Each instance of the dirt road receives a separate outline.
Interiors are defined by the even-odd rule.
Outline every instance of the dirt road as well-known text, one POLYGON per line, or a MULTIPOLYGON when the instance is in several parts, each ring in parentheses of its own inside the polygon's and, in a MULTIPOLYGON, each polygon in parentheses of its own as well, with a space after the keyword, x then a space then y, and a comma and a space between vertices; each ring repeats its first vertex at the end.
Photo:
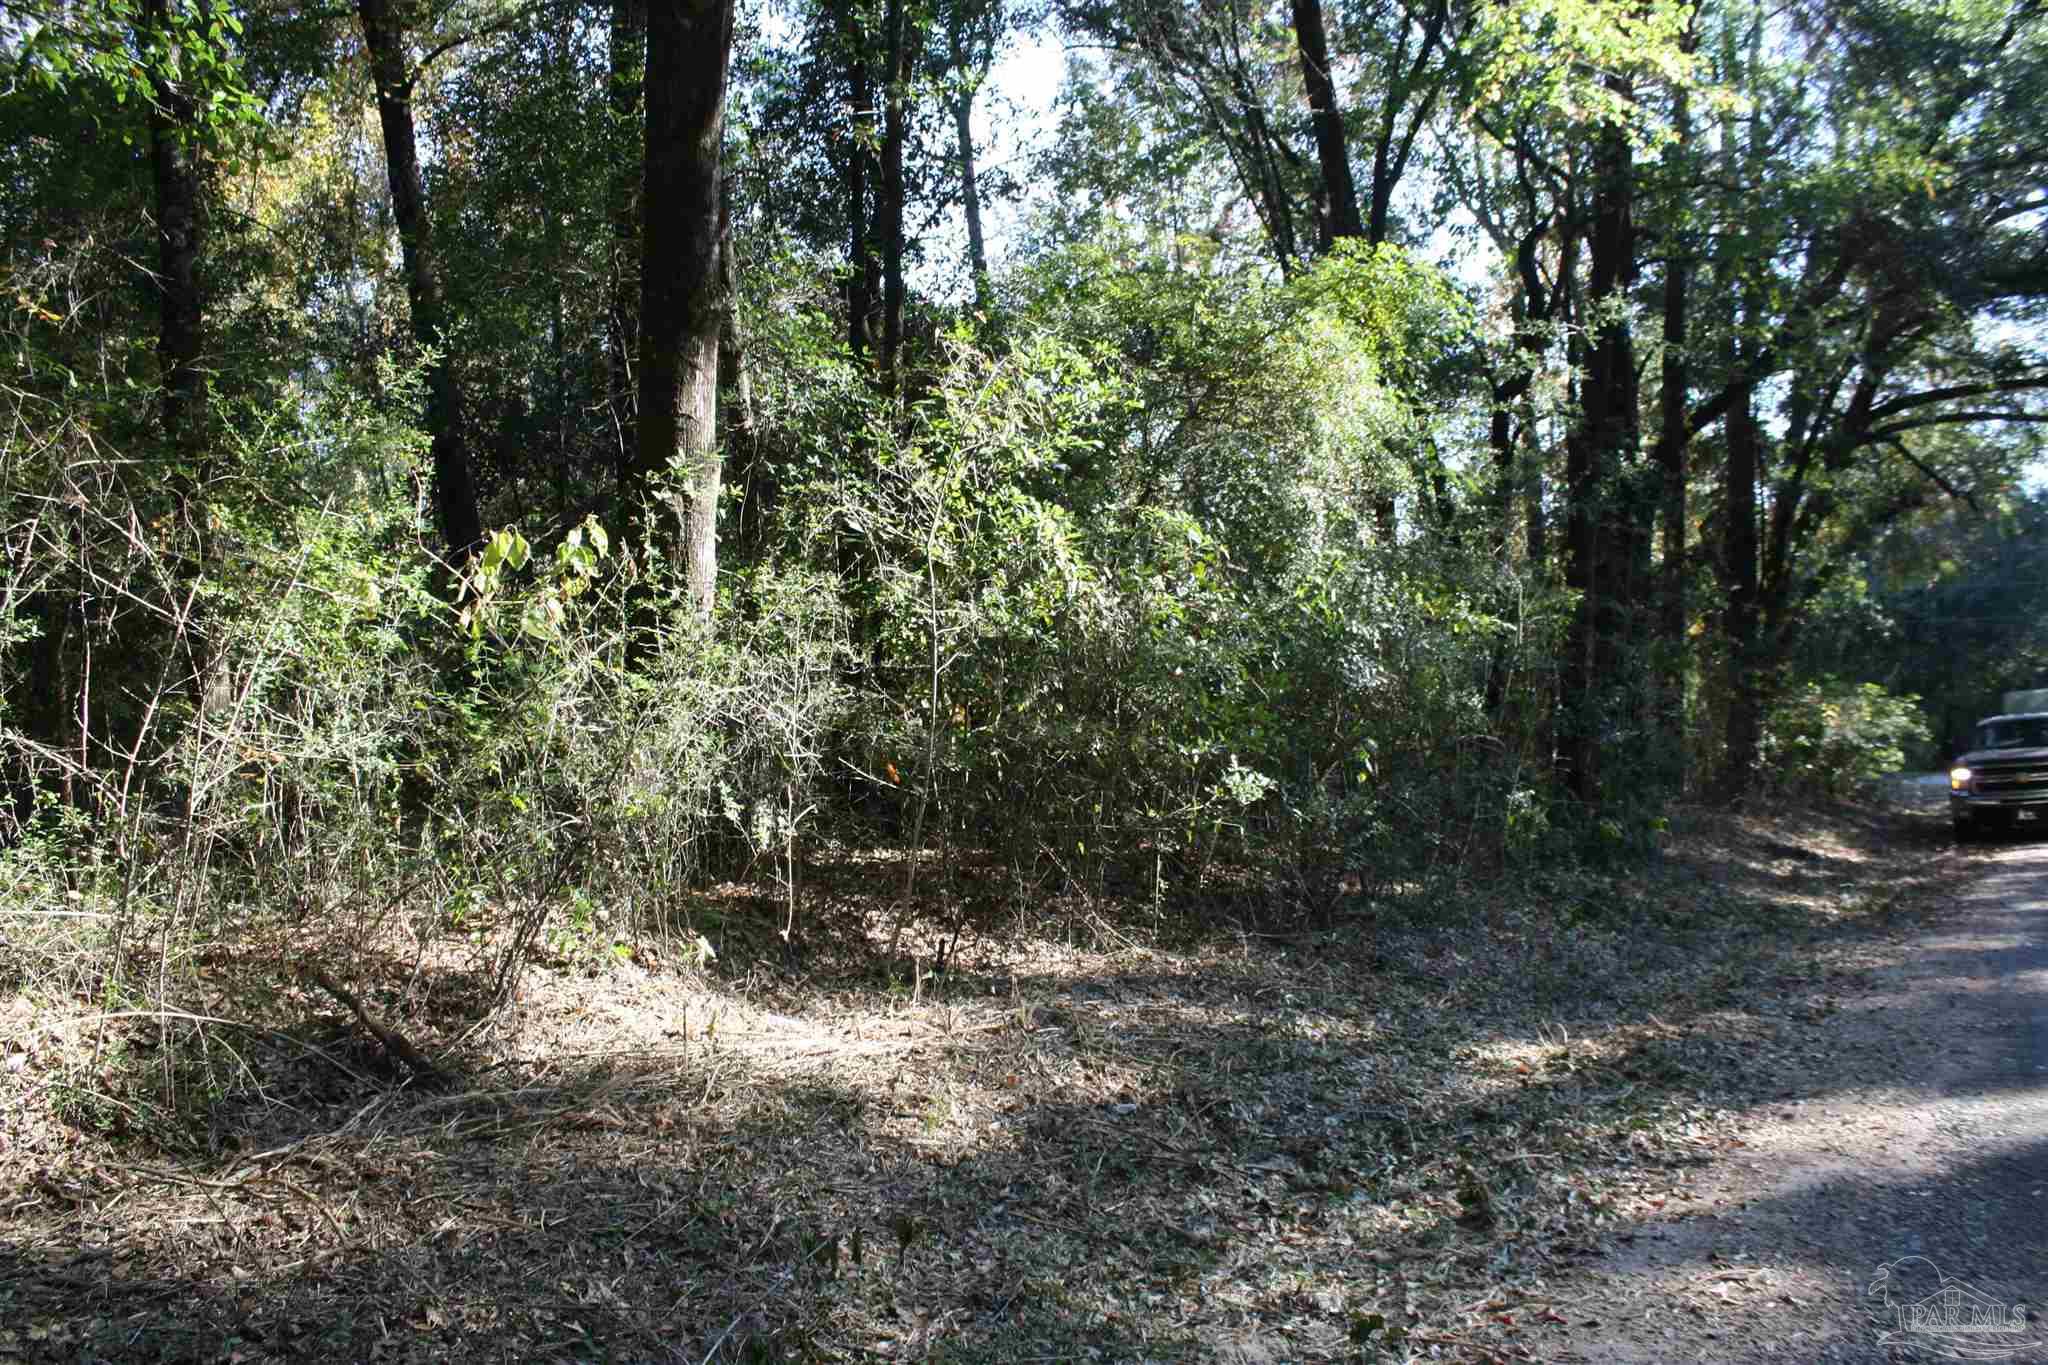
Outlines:
POLYGON ((1785 1094, 1732 1157, 1705 1172, 1685 1213, 1641 1229, 1590 1270, 1574 1319, 1585 1324, 1559 1359, 1575 1361, 1749 1361, 1846 1362, 1955 1359, 2048 1361, 2048 839, 2038 837, 1953 857, 1958 884, 1953 910, 1918 936, 1904 964, 1883 974, 1876 992, 1844 1003, 1810 1072, 1785 1078, 1785 1094), (1895 1310, 1947 1289, 1952 1308, 1932 1325, 1902 1327, 1895 1310), (1974 1310, 1974 1330, 1943 1331, 1974 1310))

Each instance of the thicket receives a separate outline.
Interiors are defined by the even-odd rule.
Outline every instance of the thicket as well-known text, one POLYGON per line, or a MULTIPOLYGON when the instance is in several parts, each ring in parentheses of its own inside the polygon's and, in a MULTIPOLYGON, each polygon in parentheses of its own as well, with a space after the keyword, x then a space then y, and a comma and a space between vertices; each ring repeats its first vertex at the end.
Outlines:
MULTIPOLYGON (((49 396, 18 388, 4 467, 13 637, 4 735, 15 794, 5 853, 10 981, 64 985, 119 1010, 161 1001, 171 973, 267 935, 313 925, 334 952, 459 951, 486 999, 503 999, 532 949, 601 955, 723 939, 696 892, 726 878, 772 884, 781 911, 768 928, 799 944, 809 930, 803 871, 811 859, 894 848, 904 907, 962 905, 1027 920, 1061 894, 1110 895, 1177 912, 1206 899, 1249 917, 1329 916, 1344 889, 1374 892, 1500 862, 1541 839, 1545 804, 1536 736, 1490 725, 1486 689, 1510 688, 1536 716, 1555 613, 1485 551, 1428 554, 1364 541, 1355 487, 1373 474, 1374 428, 1405 422, 1373 356, 1415 339, 1356 332, 1360 290, 1430 306, 1433 284, 1387 257, 1281 287, 1055 262, 1026 284, 1063 310, 1023 297, 1000 350, 962 333, 938 340, 918 395, 898 407, 830 351, 822 312, 763 334, 755 383, 761 445, 779 447, 772 486, 750 490, 750 561, 731 568, 710 621, 689 609, 675 566, 587 517, 538 544, 507 528, 459 571, 425 549, 418 372, 382 372, 375 395, 319 376, 288 384, 264 406, 218 412, 219 454, 204 485, 181 491, 120 453, 131 389, 70 370, 49 396)), ((17 343, 51 350, 61 322, 25 315, 17 343)))
POLYGON ((1887 655, 1887 620, 1937 620, 1980 582, 1952 563, 1915 582, 1912 536, 1942 538, 1959 565, 2014 551, 1944 517, 2035 517, 2013 488, 2043 371, 2028 327, 2048 286, 2032 239, 2034 120, 2042 47, 2038 17, 1660 6, 1624 31, 1573 9, 1352 14, 1326 34, 1320 9, 1061 7, 1057 23, 1108 42, 1108 65, 1075 64, 1046 160, 977 174, 975 102, 1000 47, 1042 17, 994 4, 817 4, 768 21, 712 3, 650 29, 635 3, 470 14, 359 3, 355 17, 186 0, 51 8, 0 32, 0 296, 6 299, 0 442, 0 984, 171 1021, 289 1019, 308 993, 391 974, 483 1012, 512 998, 529 960, 801 961, 826 934, 922 953, 1091 907, 1302 927, 1531 862, 1645 848, 1676 798, 1844 791, 1925 743, 1910 697, 1935 691, 1938 633, 1887 655), (1030 177, 1059 188, 992 262, 981 211, 1030 177), (1855 40, 1818 74, 1780 60, 1825 19, 1855 40), (1354 46, 1364 87, 1339 91, 1309 52, 1354 46), (934 225, 958 212, 969 237, 953 281, 934 225), (1433 226, 1455 202, 1473 225, 1444 256, 1433 226))

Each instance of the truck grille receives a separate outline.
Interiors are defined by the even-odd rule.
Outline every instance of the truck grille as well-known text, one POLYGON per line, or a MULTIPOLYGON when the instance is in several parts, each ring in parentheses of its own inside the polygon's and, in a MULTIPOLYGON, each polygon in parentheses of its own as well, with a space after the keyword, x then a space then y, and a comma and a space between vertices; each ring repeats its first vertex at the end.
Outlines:
POLYGON ((2036 760, 2024 764, 2002 765, 1977 765, 1972 786, 1974 793, 1980 796, 2048 800, 2048 762, 2036 760))

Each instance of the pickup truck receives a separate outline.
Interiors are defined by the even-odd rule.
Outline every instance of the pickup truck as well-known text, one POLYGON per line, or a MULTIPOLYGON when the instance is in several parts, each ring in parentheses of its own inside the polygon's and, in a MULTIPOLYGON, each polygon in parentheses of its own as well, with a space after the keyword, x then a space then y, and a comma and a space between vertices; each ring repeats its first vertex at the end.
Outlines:
POLYGON ((1995 829, 2048 828, 2048 710, 2031 710, 1987 717, 1974 725, 1969 750, 1956 759, 1949 774, 1951 821, 1957 842, 1971 841, 1995 829))

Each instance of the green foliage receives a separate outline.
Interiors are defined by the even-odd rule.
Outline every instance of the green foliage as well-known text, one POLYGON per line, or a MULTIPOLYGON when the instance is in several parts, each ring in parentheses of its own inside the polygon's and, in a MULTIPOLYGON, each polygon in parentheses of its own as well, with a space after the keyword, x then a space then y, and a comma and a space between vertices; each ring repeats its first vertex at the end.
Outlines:
POLYGON ((1441 277, 1392 248, 1344 250, 1283 284, 1234 273, 1177 270, 1160 263, 1129 269, 1127 243, 1078 246, 1040 262, 1023 282, 1022 318, 1065 338, 1097 364, 1113 365, 1125 384, 1119 400, 1097 418, 1097 451, 1067 469, 1057 497, 1083 517, 1105 525, 1151 506, 1180 507, 1203 524, 1236 572, 1256 578, 1280 574, 1295 555, 1318 544, 1356 543, 1372 500, 1402 491, 1410 478, 1397 453, 1417 438, 1422 408, 1411 400, 1420 377, 1459 331, 1459 306, 1441 277))
MULTIPOLYGON (((1011 240, 987 317, 950 307, 939 290, 959 157, 945 106, 991 52, 921 50, 906 156, 912 290, 901 362, 885 377, 847 312, 878 252, 876 118, 850 101, 878 14, 823 6, 741 37, 726 194, 738 279, 716 434, 727 458, 716 610, 705 621, 617 488, 631 481, 636 113, 613 79, 602 11, 418 15, 414 101, 447 327, 440 333, 491 534, 459 571, 432 561, 420 362, 392 364, 410 308, 371 106, 342 10, 281 14, 119 1, 11 10, 0 118, 0 342, 0 730, 4 975, 141 1008, 173 997, 196 955, 280 924, 325 926, 322 952, 460 957, 473 1000, 503 1001, 534 954, 595 968, 668 942, 667 961, 728 969, 764 927, 795 948, 821 906, 801 883, 821 853, 888 852, 908 907, 1036 913, 1060 890, 1255 916, 1339 917, 1367 900, 1540 858, 1635 858, 1656 846, 1676 733, 1721 737, 1747 642, 1724 641, 1747 587, 1714 546, 1755 515, 1759 677, 1784 690, 1764 742, 1772 782, 1839 794, 1925 739, 1906 691, 1954 711, 2044 665, 2039 628, 2041 507, 2008 491, 2035 444, 2039 304, 2040 21, 1983 5, 1776 11, 1533 0, 1466 17, 1331 8, 1354 171, 1434 157, 1500 254, 1443 261, 1316 232, 1321 172, 1283 9, 1064 6, 1066 20, 1131 48, 1073 73, 1043 177, 1061 201, 1011 240), (167 442, 148 162, 135 149, 167 124, 195 153, 207 414, 167 442), (1630 345, 1613 478, 1573 483, 1588 342, 1626 331, 1630 345), (1610 616, 1600 657, 1630 672, 1582 711, 1559 695, 1571 610, 1610 616), (1733 508, 1719 479, 1731 383, 1753 404, 1766 488, 1733 508), (1605 789, 1581 804, 1553 790, 1558 724, 1596 710, 1605 789), (1693 431, 1682 536, 1660 524, 1649 444, 1674 419, 1693 431), (1674 263, 1694 269, 1685 344, 1660 352, 1654 292, 1674 263), (708 908, 701 893, 728 878, 774 893, 775 914, 708 908), (1552 561, 1590 535, 1605 548, 1562 592, 1552 561), (1927 512, 1932 487, 1985 511, 1982 522, 1927 512), (1843 38, 1843 59, 1810 59, 1809 18, 1843 38), (1684 579, 1686 609, 1650 620, 1657 584, 1684 579)), ((1380 224, 1398 242, 1416 180, 1380 224)), ((976 7, 918 22, 995 23, 976 7)))
POLYGON ((697 930, 679 914, 691 889, 765 860, 786 879, 793 876, 793 838, 814 810, 825 733, 842 705, 838 671, 846 626, 834 583, 810 575, 761 572, 734 580, 712 629, 677 604, 675 591, 613 556, 603 527, 591 520, 562 538, 551 557, 532 556, 524 536, 503 529, 492 537, 465 586, 460 616, 470 642, 460 688, 433 699, 440 721, 422 833, 445 902, 460 909, 461 927, 491 954, 486 965, 502 994, 520 970, 517 953, 549 932, 597 941, 628 956, 643 935, 697 930))
MULTIPOLYGON (((207 663, 198 680, 164 671, 100 732, 54 744, 18 723, 0 733, 15 768, 44 783, 38 815, 11 840, 9 920, 34 929, 3 967, 26 980, 83 947, 121 943, 164 923, 230 939, 280 909, 325 925, 342 945, 388 945, 393 934, 471 945, 487 1001, 505 997, 535 945, 618 957, 685 925, 684 892, 765 858, 788 875, 794 834, 812 812, 826 729, 836 723, 845 621, 836 584, 813 574, 762 572, 734 580, 715 632, 675 606, 675 588, 615 554, 602 524, 587 519, 541 553, 514 527, 494 533, 452 605, 437 589, 405 471, 422 456, 417 435, 340 387, 296 395, 278 412, 244 414, 230 429, 262 443, 268 497, 214 507, 208 546, 216 568, 194 581, 182 539, 125 543, 152 558, 152 575, 130 568, 135 620, 147 624, 148 597, 188 582, 182 623, 207 663)), ((86 532, 118 536, 132 521, 128 508, 100 505, 86 532)), ((39 637, 24 623, 16 658, 33 659, 39 637)), ((15 569, 49 576, 64 568, 25 559, 15 569)), ((714 955, 689 931, 687 953, 706 963, 714 955)), ((415 375, 387 375, 393 392, 411 393, 415 375)), ((17 579, 14 600, 35 597, 35 579, 17 579)), ((84 713, 105 715, 105 699, 88 692, 84 713)))
POLYGON ((1931 765, 1951 757, 1974 721, 2000 709, 2000 694, 2048 679, 2048 624, 2034 605, 2048 597, 2048 496, 2013 495, 1981 515, 1966 507, 1941 508, 1896 526, 1855 561, 1856 575, 1817 603, 1809 643, 1797 660, 1802 669, 1817 675, 1851 657, 1891 691, 1917 693, 1934 725, 1936 747, 1911 757, 1931 765))
POLYGON ((0 989, 61 988, 76 984, 65 980, 81 945, 100 951, 108 944, 104 869, 97 868, 92 825, 81 810, 63 805, 50 791, 36 796, 33 810, 21 820, 0 852, 0 951, 0 989))
POLYGON ((1779 700, 1767 716, 1762 752, 1767 783, 1795 793, 1836 798, 1850 794, 1861 784, 1902 768, 1908 751, 1928 741, 1929 729, 1915 697, 1896 697, 1877 684, 1850 685, 1830 680, 1805 684, 1779 700))
POLYGON ((613 471, 621 439, 606 403, 606 337, 612 300, 603 284, 625 266, 608 213, 607 195, 639 145, 631 131, 613 128, 603 36, 590 11, 577 11, 543 34, 518 28, 476 42, 422 110, 426 135, 459 151, 445 158, 434 180, 431 204, 452 317, 460 319, 460 339, 448 351, 461 372, 478 458, 498 473, 508 493, 500 515, 522 517, 538 495, 579 497, 613 471))
POLYGON ((1611 122, 1641 136, 1653 132, 1643 123, 1646 107, 1625 91, 1624 80, 1653 80, 1681 84, 1692 78, 1694 65, 1688 34, 1697 23, 1697 5, 1664 0, 1621 11, 1585 0, 1523 0, 1487 8, 1481 15, 1472 41, 1477 99, 1506 121, 1537 117, 1587 123, 1611 122))
POLYGON ((1525 738, 1494 738, 1481 704, 1490 673, 1532 677, 1520 640, 1541 641, 1518 585, 1485 556, 1369 548, 1363 519, 1385 434, 1408 419, 1378 375, 1410 365, 1456 308, 1395 253, 1338 254, 1318 273, 1273 290, 1164 272, 1115 275, 1078 253, 1036 284, 1045 291, 1001 354, 959 341, 905 420, 847 390, 839 400, 863 415, 850 451, 819 450, 813 483, 783 489, 812 519, 786 542, 849 570, 870 659, 845 766, 866 776, 897 837, 994 847, 1022 886, 1046 880, 1145 887, 1153 897, 1199 892, 1223 866, 1263 868, 1296 904, 1327 909, 1343 887, 1380 888, 1468 860, 1532 848, 1540 803, 1525 738))
MULTIPOLYGON (((53 93, 76 98, 111 100, 116 110, 161 103, 173 89, 189 110, 175 134, 225 143, 263 128, 262 109, 244 80, 238 44, 244 33, 242 20, 224 0, 174 0, 166 5, 161 24, 150 22, 143 7, 132 0, 96 0, 80 6, 47 6, 32 2, 9 10, 9 58, 19 75, 53 93)), ((133 128, 121 132, 124 142, 136 140, 133 128)))

